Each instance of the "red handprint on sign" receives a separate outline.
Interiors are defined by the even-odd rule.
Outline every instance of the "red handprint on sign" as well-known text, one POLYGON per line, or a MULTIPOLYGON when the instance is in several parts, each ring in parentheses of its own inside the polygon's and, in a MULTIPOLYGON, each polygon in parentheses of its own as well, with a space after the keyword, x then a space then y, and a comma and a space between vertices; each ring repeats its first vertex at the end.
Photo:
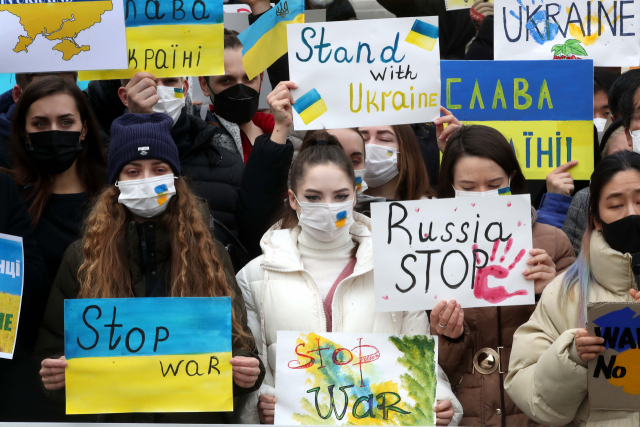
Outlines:
MULTIPOLYGON (((477 268, 474 285, 474 296, 478 299, 483 299, 493 304, 499 303, 513 296, 529 294, 526 290, 520 290, 510 293, 503 286, 489 287, 488 282, 489 276, 499 279, 504 279, 509 276, 509 272, 520 262, 527 251, 523 249, 517 254, 513 262, 506 268, 500 265, 494 265, 486 266, 487 261, 495 262, 496 254, 501 242, 500 240, 495 240, 491 256, 488 260, 485 260, 485 266, 477 268)), ((473 252, 476 260, 476 264, 482 264, 478 254, 483 253, 486 257, 487 253, 478 249, 478 244, 473 244, 473 252)), ((500 264, 504 262, 505 257, 512 247, 513 240, 512 238, 507 241, 504 253, 500 258, 500 264)))

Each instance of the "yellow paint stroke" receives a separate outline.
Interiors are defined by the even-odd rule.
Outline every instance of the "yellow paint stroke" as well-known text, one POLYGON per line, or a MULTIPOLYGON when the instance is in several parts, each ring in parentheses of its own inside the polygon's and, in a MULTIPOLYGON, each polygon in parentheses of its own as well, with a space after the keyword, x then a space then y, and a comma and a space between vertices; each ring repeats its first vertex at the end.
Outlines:
POLYGON ((623 387, 624 392, 631 395, 640 395, 640 349, 631 349, 623 352, 616 357, 616 366, 625 367, 626 369, 626 373, 624 377, 620 378, 611 377, 608 382, 617 387, 623 387))
POLYGON ((0 322, 0 352, 5 353, 12 353, 14 346, 20 307, 20 296, 0 292, 0 313, 13 315, 10 327, 11 331, 4 331, 4 322, 0 322))
MULTIPOLYGON (((586 33, 587 31, 587 26, 591 26, 591 36, 583 35, 580 26, 576 24, 569 24, 569 32, 574 38, 579 40, 586 46, 593 45, 606 31, 605 23, 608 23, 607 18, 603 16, 600 26, 600 32, 603 34, 599 34, 598 27, 598 6, 596 6, 595 12, 584 18, 583 23, 586 33)), ((620 15, 617 15, 612 23, 613 25, 619 19, 620 15)), ((615 8, 612 5, 607 11, 607 15, 615 8)), ((593 13, 593 0, 589 1, 592 5, 591 9, 593 13)), ((569 13, 571 8, 567 7, 567 13, 569 13)))

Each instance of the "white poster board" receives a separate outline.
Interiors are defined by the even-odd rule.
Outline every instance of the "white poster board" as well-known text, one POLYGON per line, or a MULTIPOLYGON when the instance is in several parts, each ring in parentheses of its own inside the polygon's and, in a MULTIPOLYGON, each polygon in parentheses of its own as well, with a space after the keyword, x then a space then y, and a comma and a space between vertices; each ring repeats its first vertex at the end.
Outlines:
POLYGON ((435 424, 436 380, 438 337, 418 335, 412 336, 363 333, 323 333, 278 331, 276 374, 276 390, 275 425, 398 425, 429 426, 435 424))
POLYGON ((470 197, 447 199, 376 203, 371 205, 372 214, 373 251, 376 312, 430 310, 441 300, 455 299, 463 308, 535 304, 534 282, 524 280, 523 270, 527 268, 526 260, 530 258, 529 251, 532 247, 532 229, 530 195, 507 195, 490 197, 470 197))
POLYGON ((125 31, 124 2, 120 0, 68 1, 53 0, 49 2, 33 2, 21 0, 0 0, 0 73, 53 72, 127 68, 128 61, 125 31))
POLYGON ((638 66, 640 62, 640 0, 535 0, 531 2, 524 2, 520 0, 495 0, 495 18, 494 31, 495 49, 494 56, 496 60, 578 59, 584 58, 593 59, 595 66, 638 66))
POLYGON ((296 102, 294 106, 294 126, 296 130, 402 124, 430 121, 439 116, 440 96, 440 71, 437 17, 421 17, 321 23, 292 24, 287 26, 288 36, 290 77, 300 87, 292 92, 296 102))

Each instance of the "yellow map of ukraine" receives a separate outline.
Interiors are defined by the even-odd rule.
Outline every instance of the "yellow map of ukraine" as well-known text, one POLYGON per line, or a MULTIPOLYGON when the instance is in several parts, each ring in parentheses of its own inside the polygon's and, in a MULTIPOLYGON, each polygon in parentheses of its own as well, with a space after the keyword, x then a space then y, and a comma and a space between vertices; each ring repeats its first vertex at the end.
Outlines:
POLYGON ((0 12, 5 11, 9 12, 20 18, 20 23, 26 32, 27 36, 19 35, 14 51, 19 52, 23 51, 28 52, 28 46, 33 43, 38 34, 49 40, 61 40, 52 49, 62 52, 64 60, 69 60, 80 52, 90 50, 90 46, 86 45, 81 46, 74 40, 80 32, 89 28, 95 24, 101 22, 103 13, 113 10, 112 0, 80 1, 26 3, 27 0, 8 0, 16 3, 7 4, 5 0, 0 0, 0 12))

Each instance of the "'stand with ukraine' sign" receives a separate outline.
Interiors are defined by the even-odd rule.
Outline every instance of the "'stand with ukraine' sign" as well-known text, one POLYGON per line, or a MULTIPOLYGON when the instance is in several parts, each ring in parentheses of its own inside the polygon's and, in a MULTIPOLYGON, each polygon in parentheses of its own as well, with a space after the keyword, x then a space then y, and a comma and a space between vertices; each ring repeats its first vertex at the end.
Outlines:
POLYGON ((230 360, 232 356, 231 325, 231 301, 229 297, 217 298, 141 298, 119 299, 87 299, 65 300, 65 357, 68 363, 66 370, 66 394, 67 414, 147 412, 212 412, 233 410, 233 381, 230 360))
POLYGON ((574 61, 441 61, 442 92, 445 97, 443 105, 465 124, 483 124, 499 130, 506 138, 514 149, 524 174, 527 179, 543 179, 558 166, 572 160, 579 160, 578 165, 570 170, 574 179, 589 180, 594 167, 593 150, 594 129, 592 119, 593 62, 589 60, 574 61))

